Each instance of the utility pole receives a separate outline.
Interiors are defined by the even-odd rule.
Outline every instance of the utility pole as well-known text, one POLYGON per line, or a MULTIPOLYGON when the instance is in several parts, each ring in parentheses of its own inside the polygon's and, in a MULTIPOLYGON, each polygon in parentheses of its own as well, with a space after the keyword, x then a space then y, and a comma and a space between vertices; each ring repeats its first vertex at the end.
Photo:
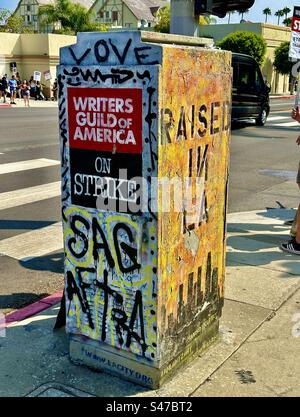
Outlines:
POLYGON ((171 16, 170 33, 174 34, 190 36, 199 36, 199 22, 198 17, 195 17, 195 0, 171 0, 171 16))

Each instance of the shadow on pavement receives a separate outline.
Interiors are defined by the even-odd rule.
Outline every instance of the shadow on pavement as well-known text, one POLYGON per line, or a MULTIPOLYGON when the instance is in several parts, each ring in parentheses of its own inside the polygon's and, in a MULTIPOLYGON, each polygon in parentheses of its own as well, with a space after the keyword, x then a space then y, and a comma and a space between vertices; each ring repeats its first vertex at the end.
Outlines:
POLYGON ((44 221, 24 220, 0 220, 0 229, 13 230, 18 230, 20 229, 27 230, 25 229, 32 230, 43 228, 52 225, 56 223, 55 221, 44 221))
POLYGON ((5 295, 0 295, 0 310, 5 309, 19 309, 24 307, 35 302, 36 302, 49 295, 50 294, 44 293, 40 294, 28 293, 11 293, 13 294, 5 295))
POLYGON ((75 396, 82 396, 80 392, 100 397, 126 397, 141 394, 150 390, 102 372, 94 372, 87 368, 73 364, 69 358, 69 348, 68 337, 64 330, 53 331, 55 320, 59 307, 55 306, 22 322, 15 323, 7 328, 5 336, 0 339, 1 358, 0 367, 0 396, 18 397, 23 396, 50 396, 54 392, 57 397, 75 396))
POLYGON ((296 212, 294 209, 289 209, 281 208, 279 209, 269 209, 265 211, 258 212, 256 218, 248 222, 234 222, 228 224, 228 233, 235 233, 227 238, 227 260, 232 264, 237 264, 247 266, 267 266, 275 270, 286 273, 286 278, 300 276, 300 256, 287 253, 280 250, 280 244, 291 239, 289 232, 290 227, 284 224, 288 220, 292 220, 296 212), (258 223, 259 217, 271 219, 267 224, 262 218, 262 223, 258 223))
POLYGON ((20 265, 25 268, 35 270, 44 271, 48 271, 50 272, 63 274, 64 272, 64 255, 63 251, 58 253, 54 253, 39 257, 36 257, 29 260, 21 261, 20 260, 20 265))

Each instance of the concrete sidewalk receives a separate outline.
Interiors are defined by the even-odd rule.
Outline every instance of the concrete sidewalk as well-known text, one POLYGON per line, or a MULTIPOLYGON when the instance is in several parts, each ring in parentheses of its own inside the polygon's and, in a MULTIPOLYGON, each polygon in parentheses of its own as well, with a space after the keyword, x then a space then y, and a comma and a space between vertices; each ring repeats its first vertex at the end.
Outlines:
MULTIPOLYGON (((56 101, 49 101, 51 100, 45 101, 39 100, 35 101, 35 100, 31 98, 30 101, 30 108, 41 108, 58 107, 58 102, 56 101)), ((25 108, 24 101, 23 99, 16 99, 16 105, 10 105, 10 101, 9 98, 5 104, 4 104, 1 99, 0 105, 0 109, 3 108, 7 108, 7 107, 11 109, 20 108, 25 108)))
POLYGON ((288 238, 288 228, 283 222, 294 217, 295 210, 275 209, 266 211, 232 214, 228 216, 228 246, 225 303, 218 342, 205 353, 197 356, 193 362, 157 391, 152 391, 103 373, 95 373, 87 369, 73 365, 68 359, 68 342, 64 331, 53 332, 53 327, 59 306, 57 305, 24 321, 10 324, 6 331, 6 337, 0 338, 1 363, 0 368, 0 396, 63 396, 135 397, 240 396, 300 396, 300 390, 300 336, 300 257, 280 252, 277 246, 288 238))

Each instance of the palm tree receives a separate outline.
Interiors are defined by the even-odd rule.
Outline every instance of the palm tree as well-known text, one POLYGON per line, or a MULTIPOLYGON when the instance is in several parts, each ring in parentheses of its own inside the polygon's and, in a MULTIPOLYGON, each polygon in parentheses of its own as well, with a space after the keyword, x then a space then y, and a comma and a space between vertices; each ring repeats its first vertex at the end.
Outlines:
POLYGON ((287 19, 287 15, 291 12, 291 9, 288 7, 286 7, 282 9, 283 12, 286 19, 287 19))
POLYGON ((265 23, 267 23, 268 16, 271 16, 272 14, 272 12, 270 8, 265 8, 263 11, 264 16, 265 14, 265 23))
POLYGON ((292 18, 290 17, 287 18, 283 20, 283 24, 288 27, 291 27, 292 22, 292 18))
POLYGON ((231 11, 227 13, 228 15, 228 24, 230 24, 231 17, 234 13, 235 15, 235 11, 231 11))
POLYGON ((206 15, 200 15, 199 18, 199 24, 202 25, 216 24, 217 22, 216 18, 212 17, 214 16, 206 15))
POLYGON ((284 14, 283 10, 278 10, 275 14, 276 17, 277 15, 278 19, 278 26, 280 23, 280 17, 283 17, 284 15, 284 14))
POLYGON ((40 6, 39 9, 39 17, 41 26, 50 25, 54 27, 59 23, 61 27, 61 32, 71 34, 75 34, 78 32, 100 30, 104 30, 103 26, 95 24, 91 20, 91 16, 89 12, 86 8, 81 5, 77 3, 73 3, 69 0, 56 0, 55 4, 40 6))
POLYGON ((249 13, 249 9, 245 9, 247 10, 241 11, 239 13, 241 16, 241 21, 245 20, 244 19, 244 14, 245 14, 249 13))

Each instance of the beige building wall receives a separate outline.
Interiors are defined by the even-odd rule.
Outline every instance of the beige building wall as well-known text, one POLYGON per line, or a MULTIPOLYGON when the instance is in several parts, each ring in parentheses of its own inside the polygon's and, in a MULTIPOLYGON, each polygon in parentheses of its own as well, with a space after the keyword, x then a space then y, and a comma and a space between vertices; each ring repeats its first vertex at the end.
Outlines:
POLYGON ((140 27, 140 22, 134 15, 129 8, 125 5, 124 4, 123 13, 123 27, 126 28, 136 28, 140 27))
POLYGON ((261 69, 263 74, 271 85, 271 93, 276 94, 289 93, 289 76, 284 76, 276 72, 273 65, 275 54, 275 50, 282 42, 289 41, 291 35, 290 28, 286 27, 261 23, 246 23, 234 24, 210 25, 202 25, 200 31, 200 35, 212 37, 217 42, 221 40, 226 36, 236 31, 240 31, 253 32, 261 35, 267 43, 267 49, 265 61, 261 69))
POLYGON ((0 76, 6 73, 11 77, 10 62, 16 62, 18 71, 22 79, 29 79, 35 70, 42 72, 41 82, 45 85, 45 92, 48 97, 50 93, 50 88, 56 76, 56 67, 59 63, 59 48, 76 43, 76 37, 56 34, 16 34, 0 33, 0 76), (47 70, 51 70, 52 81, 46 81, 43 74, 47 70))

